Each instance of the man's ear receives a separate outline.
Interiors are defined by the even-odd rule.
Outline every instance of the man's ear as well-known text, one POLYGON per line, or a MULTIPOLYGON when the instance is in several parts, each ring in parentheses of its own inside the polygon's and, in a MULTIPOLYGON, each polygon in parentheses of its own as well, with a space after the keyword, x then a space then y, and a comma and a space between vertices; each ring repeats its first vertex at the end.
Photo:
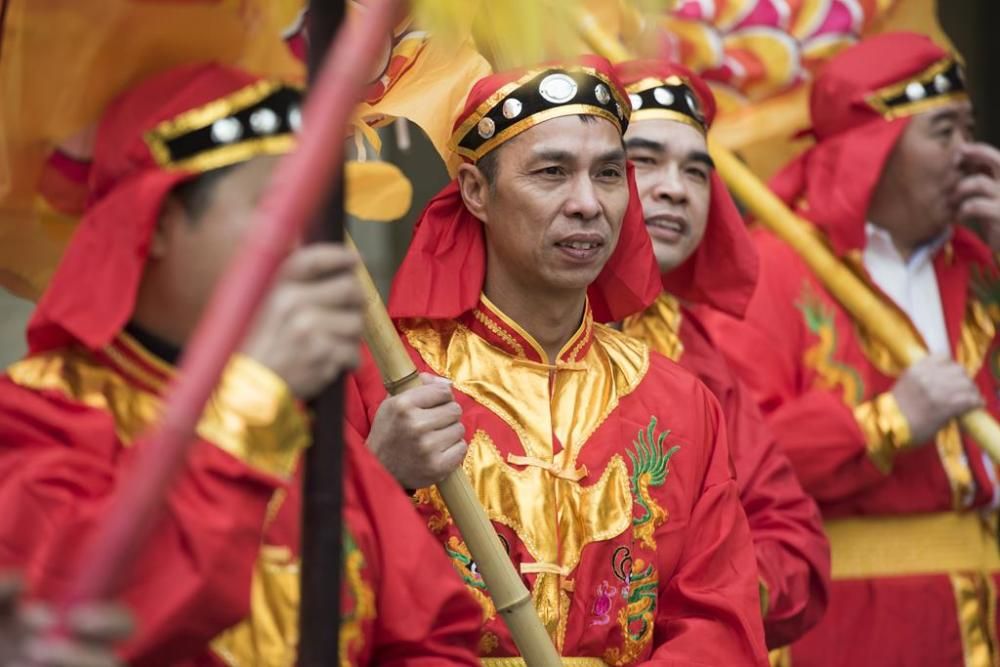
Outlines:
POLYGON ((176 196, 168 195, 164 200, 150 244, 149 253, 149 259, 154 260, 162 259, 167 254, 168 241, 176 232, 178 225, 191 225, 190 216, 186 208, 176 196))
POLYGON ((466 208, 478 219, 485 224, 488 224, 487 205, 490 194, 490 186, 482 172, 475 165, 464 163, 458 167, 457 178, 460 192, 466 208))

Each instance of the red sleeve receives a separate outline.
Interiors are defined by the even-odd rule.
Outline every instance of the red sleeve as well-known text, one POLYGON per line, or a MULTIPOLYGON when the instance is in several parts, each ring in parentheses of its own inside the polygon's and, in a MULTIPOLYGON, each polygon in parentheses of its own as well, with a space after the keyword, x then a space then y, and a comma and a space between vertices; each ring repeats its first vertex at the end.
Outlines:
POLYGON ((749 388, 765 416, 767 424, 790 461, 803 488, 821 504, 844 500, 883 482, 886 477, 874 464, 868 452, 864 435, 851 410, 836 393, 820 389, 808 389, 798 393, 793 383, 795 371, 786 372, 792 362, 788 350, 777 351, 773 345, 762 347, 770 335, 761 331, 759 320, 737 321, 722 315, 712 318, 712 326, 730 363, 749 388))
POLYGON ((373 665, 439 665, 444 659, 455 665, 479 665, 478 652, 482 615, 478 605, 470 596, 438 542, 432 535, 399 485, 366 448, 364 442, 371 428, 371 416, 387 394, 367 347, 362 349, 362 363, 347 381, 345 414, 352 444, 352 463, 358 468, 357 484, 359 504, 370 517, 382 566, 379 588, 378 642, 373 665))
POLYGON ((477 650, 481 625, 481 609, 466 591, 440 545, 431 535, 409 500, 391 477, 356 438, 348 449, 355 492, 354 508, 362 513, 372 536, 370 549, 376 552, 379 576, 375 582, 378 612, 375 620, 374 645, 370 663, 386 666, 479 665, 477 650))
POLYGON ((388 395, 382 382, 381 377, 367 346, 362 346, 361 353, 361 362, 355 372, 348 377, 345 389, 345 418, 349 427, 365 441, 370 433, 373 416, 377 408, 388 395))
POLYGON ((767 644, 772 648, 790 644, 818 622, 827 605, 830 570, 829 547, 815 503, 803 490, 788 459, 780 450, 747 386, 738 379, 701 322, 711 311, 704 306, 687 312, 681 332, 686 347, 681 361, 695 372, 719 401, 726 418, 726 429, 740 490, 741 501, 749 522, 762 586, 767 644))
MULTIPOLYGON (((871 460, 864 435, 851 410, 835 392, 811 387, 807 382, 803 359, 811 338, 797 304, 805 281, 811 281, 799 259, 776 241, 758 236, 762 256, 771 259, 762 263, 760 280, 743 321, 718 313, 706 314, 704 320, 709 326, 715 340, 736 373, 749 387, 773 434, 791 462, 804 489, 820 503, 843 499, 884 482, 885 476, 871 460)), ((815 285, 813 291, 820 293, 822 289, 815 285)))
POLYGON ((811 390, 783 405, 769 416, 769 423, 785 450, 804 488, 821 504, 840 502, 885 482, 887 476, 875 466, 868 452, 864 436, 852 412, 837 395, 821 390, 811 390))
MULTIPOLYGON (((699 384, 701 397, 693 397, 692 407, 703 401, 701 437, 706 452, 703 477, 689 517, 681 560, 666 585, 660 589, 654 643, 657 647, 647 665, 663 666, 767 665, 753 546, 746 517, 741 506, 720 409, 715 399, 699 384)), ((661 533, 674 530, 677 526, 668 521, 657 530, 661 533)), ((669 572, 669 566, 661 566, 662 571, 669 572)))
POLYGON ((784 646, 799 638, 819 621, 827 607, 830 572, 830 553, 818 510, 814 502, 803 490, 788 459, 779 449, 745 386, 737 381, 725 405, 728 432, 733 443, 734 462, 742 491, 741 500, 749 522, 759 573, 766 590, 765 632, 769 648, 784 646))
MULTIPOLYGON (((122 650, 122 658, 134 664, 168 664, 200 652, 217 633, 241 619, 248 612, 251 572, 258 553, 267 504, 284 480, 257 470, 204 440, 193 445, 184 469, 170 493, 164 511, 134 561, 134 566, 123 584, 120 598, 137 617, 137 632, 122 650)), ((32 595, 53 599, 63 596, 73 579, 73 568, 82 550, 108 512, 112 494, 120 480, 130 474, 142 445, 123 446, 109 412, 72 400, 56 392, 28 390, 4 378, 0 382, 0 507, 0 569, 23 569, 32 595)))

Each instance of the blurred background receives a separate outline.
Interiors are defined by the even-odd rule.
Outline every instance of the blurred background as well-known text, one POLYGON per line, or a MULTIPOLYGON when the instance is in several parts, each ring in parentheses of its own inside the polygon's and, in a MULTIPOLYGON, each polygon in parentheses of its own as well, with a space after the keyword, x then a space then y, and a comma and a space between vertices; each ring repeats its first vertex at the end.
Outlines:
MULTIPOLYGON (((390 223, 350 221, 351 231, 379 288, 385 293, 409 240, 413 222, 423 206, 448 180, 448 173, 434 146, 417 125, 408 122, 403 128, 393 123, 377 130, 382 142, 381 159, 396 164, 411 181, 413 188, 413 206, 401 221, 390 223)), ((930 0, 895 0, 898 5, 912 5, 916 13, 936 13, 940 26, 965 59, 978 121, 979 138, 1000 146, 1000 82, 992 66, 1000 61, 1000 3, 995 0, 951 0, 934 3, 930 0)), ((24 328, 32 310, 32 302, 0 287, 0 367, 5 367, 25 353, 24 328)), ((788 146, 765 142, 758 146, 747 145, 742 153, 762 176, 766 176, 787 156, 788 146)), ((698 19, 692 6, 706 3, 678 2, 682 16, 688 23, 678 24, 680 29, 698 19)), ((0 234, 0 256, 10 256, 19 252, 9 235, 0 234)), ((0 44, 0 70, 8 64, 3 59, 10 56, 5 44, 0 44)), ((727 74, 721 67, 718 75, 723 91, 730 90, 723 80, 727 74)), ((857 8, 864 4, 861 0, 852 0, 841 4, 857 8)), ((5 192, 4 173, 0 168, 0 193, 5 192)), ((887 0, 880 0, 880 4, 892 4, 887 0)), ((5 268, 0 260, 0 275, 5 268)), ((8 0, 0 0, 6 9, 8 0)), ((0 219, 0 228, 8 221, 0 219)), ((9 281, 0 280, 0 284, 9 285, 9 281)), ((9 96, 4 103, 13 104, 9 96)), ((0 125, 6 118, 0 114, 0 125)), ((0 134, 8 130, 0 126, 0 134)))

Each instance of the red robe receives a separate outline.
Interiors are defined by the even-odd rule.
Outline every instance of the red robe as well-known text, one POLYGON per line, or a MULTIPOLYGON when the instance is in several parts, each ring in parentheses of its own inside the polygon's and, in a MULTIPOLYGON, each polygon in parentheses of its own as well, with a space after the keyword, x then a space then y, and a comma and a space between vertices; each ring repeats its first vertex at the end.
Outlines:
MULTIPOLYGON (((739 501, 718 404, 693 376, 634 340, 594 322, 589 310, 554 365, 546 364, 544 352, 525 331, 484 299, 458 320, 403 320, 398 324, 418 369, 451 378, 470 445, 464 466, 481 501, 533 595, 536 608, 561 655, 591 659, 579 664, 650 665, 766 665, 752 544, 739 501)), ((464 544, 435 490, 418 491, 418 508, 482 606, 486 627, 480 650, 485 666, 518 653, 497 614, 464 544)), ((357 375, 355 393, 348 403, 348 420, 365 436, 386 392, 370 359, 357 375)))
MULTIPOLYGON (((759 229, 755 236, 762 267, 760 283, 744 321, 713 317, 713 332, 736 369, 748 383, 807 491, 818 501, 831 539, 833 579, 830 608, 818 627, 792 648, 793 665, 993 665, 997 662, 996 589, 1000 560, 997 555, 995 523, 987 527, 973 508, 984 508, 995 501, 996 469, 953 423, 939 433, 935 443, 899 448, 901 412, 888 393, 901 371, 881 345, 869 339, 815 279, 789 246, 759 229)), ((991 413, 1000 416, 998 351, 994 327, 1000 318, 989 253, 971 233, 957 226, 951 240, 933 260, 948 331, 955 357, 975 379, 991 413)), ((858 275, 867 275, 855 260, 858 275)))
MULTIPOLYGON (((138 631, 122 649, 122 658, 134 664, 291 665, 297 636, 299 510, 297 462, 309 436, 305 416, 278 377, 251 361, 236 359, 198 425, 199 440, 192 448, 185 470, 169 495, 166 510, 145 544, 123 586, 121 597, 137 618, 138 631)), ((33 594, 53 599, 65 591, 72 578, 72 564, 104 515, 116 480, 130 472, 140 435, 158 416, 161 392, 173 370, 124 333, 98 354, 74 347, 38 354, 13 365, 0 381, 0 519, 0 569, 23 569, 33 594)), ((478 611, 403 495, 394 491, 394 482, 358 441, 349 437, 345 460, 345 565, 341 652, 346 665, 477 664, 473 650, 479 635, 478 611)))
POLYGON ((623 321, 623 332, 643 340, 654 350, 668 357, 696 375, 719 401, 726 419, 726 429, 740 488, 741 501, 749 522, 761 582, 765 613, 764 622, 768 646, 773 649, 791 643, 819 621, 827 605, 829 572, 829 549, 815 504, 802 489, 787 458, 779 451, 776 440, 764 423, 757 406, 745 385, 736 378, 694 310, 682 305, 665 292, 652 306, 642 313, 623 321))

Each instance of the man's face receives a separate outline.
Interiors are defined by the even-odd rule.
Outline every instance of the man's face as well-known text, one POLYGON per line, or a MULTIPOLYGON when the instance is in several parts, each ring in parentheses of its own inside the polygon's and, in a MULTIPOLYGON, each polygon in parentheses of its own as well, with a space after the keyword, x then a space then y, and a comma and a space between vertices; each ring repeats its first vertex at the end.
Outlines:
POLYGON ((953 201, 953 191, 964 174, 964 166, 959 163, 958 149, 973 138, 974 122, 971 104, 967 101, 953 103, 939 109, 914 116, 891 153, 872 199, 871 213, 872 221, 887 228, 897 242, 914 247, 937 236, 950 224, 955 222, 957 202, 953 201))
POLYGON ((613 124, 603 119, 568 116, 546 121, 524 132, 498 150, 493 186, 484 193, 484 205, 473 212, 484 222, 489 256, 489 271, 502 271, 508 279, 529 289, 553 290, 584 289, 594 281, 610 257, 617 243, 629 196, 626 175, 626 162, 620 134, 613 124))
POLYGON ((650 234, 655 255, 661 272, 666 273, 676 268, 694 253, 702 239, 706 228, 710 197, 710 180, 713 164, 708 154, 705 139, 699 131, 687 124, 666 119, 651 119, 631 123, 625 136, 628 158, 634 163, 637 184, 642 204, 646 227, 650 234))
POLYGON ((171 302, 163 305, 176 315, 178 338, 185 338, 192 331, 209 299, 218 280, 246 233, 259 197, 263 192, 279 158, 262 156, 231 168, 200 192, 204 203, 193 208, 178 201, 175 194, 165 206, 151 251, 146 277, 158 283, 160 298, 171 302))

